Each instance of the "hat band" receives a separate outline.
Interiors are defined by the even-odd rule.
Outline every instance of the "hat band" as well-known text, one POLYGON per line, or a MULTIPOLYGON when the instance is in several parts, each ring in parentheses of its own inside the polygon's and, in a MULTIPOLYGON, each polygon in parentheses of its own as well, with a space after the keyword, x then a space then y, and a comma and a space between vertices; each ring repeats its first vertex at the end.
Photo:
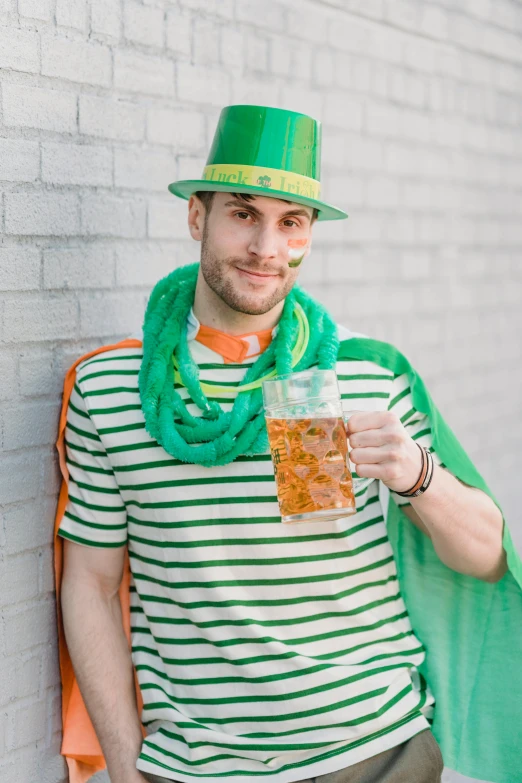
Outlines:
POLYGON ((258 187, 280 191, 312 199, 319 199, 321 186, 319 181, 290 171, 256 166, 235 164, 212 164, 204 167, 202 179, 213 182, 217 182, 230 185, 234 183, 239 189, 241 185, 258 187))

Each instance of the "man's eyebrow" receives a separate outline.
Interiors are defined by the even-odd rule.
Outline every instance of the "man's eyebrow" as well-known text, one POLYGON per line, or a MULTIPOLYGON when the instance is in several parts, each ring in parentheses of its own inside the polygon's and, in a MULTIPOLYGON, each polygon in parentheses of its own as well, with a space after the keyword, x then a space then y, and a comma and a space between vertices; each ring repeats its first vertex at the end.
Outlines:
MULTIPOLYGON (((238 199, 233 199, 226 202, 223 206, 241 206, 253 212, 255 214, 260 215, 264 214, 254 206, 246 203, 238 199)), ((311 215, 304 209, 300 208, 296 208, 284 212, 280 217, 284 217, 293 215, 296 216, 303 216, 307 217, 311 220, 311 215)))

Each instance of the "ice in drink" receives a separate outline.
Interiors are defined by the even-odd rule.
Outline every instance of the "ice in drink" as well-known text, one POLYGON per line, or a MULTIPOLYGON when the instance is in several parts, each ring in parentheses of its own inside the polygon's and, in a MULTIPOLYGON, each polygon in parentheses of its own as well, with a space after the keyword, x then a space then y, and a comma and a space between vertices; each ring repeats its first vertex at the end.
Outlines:
POLYGON ((347 441, 343 417, 276 418, 267 416, 266 421, 281 513, 283 522, 323 520, 333 519, 356 512, 352 480, 347 461, 347 441))

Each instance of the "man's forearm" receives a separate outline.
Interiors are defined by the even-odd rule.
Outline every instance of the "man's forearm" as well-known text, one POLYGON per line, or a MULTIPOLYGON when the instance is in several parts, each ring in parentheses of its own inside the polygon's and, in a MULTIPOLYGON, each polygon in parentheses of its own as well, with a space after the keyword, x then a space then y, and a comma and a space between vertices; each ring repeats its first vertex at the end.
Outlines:
POLYGON ((132 661, 122 624, 121 607, 118 594, 110 597, 98 589, 81 583, 68 584, 63 583, 61 593, 61 603, 66 641, 80 690, 104 754, 111 780, 115 783, 131 779, 137 775, 136 762, 143 740, 140 718, 137 709, 132 661))
POLYGON ((425 494, 410 499, 413 509, 429 531, 435 550, 442 561, 449 567, 459 572, 474 576, 485 581, 496 581, 503 576, 507 568, 506 557, 502 545, 503 520, 501 512, 489 497, 483 491, 467 486, 459 481, 449 472, 435 465, 432 482, 425 494))

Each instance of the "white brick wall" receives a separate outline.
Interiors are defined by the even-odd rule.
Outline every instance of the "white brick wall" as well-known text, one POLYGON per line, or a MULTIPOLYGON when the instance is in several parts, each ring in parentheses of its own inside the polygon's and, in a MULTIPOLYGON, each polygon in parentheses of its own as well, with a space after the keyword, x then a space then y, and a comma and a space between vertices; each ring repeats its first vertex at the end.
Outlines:
POLYGON ((522 526, 516 516, 522 415, 520 407, 522 302, 521 248, 522 170, 522 5, 514 0, 299 0, 177 0, 0 0, 0 233, 0 429, 3 454, 0 464, 0 780, 59 783, 67 778, 60 749, 60 698, 56 643, 51 540, 59 479, 53 447, 64 371, 79 354, 138 329, 150 287, 174 266, 198 259, 199 246, 190 240, 186 224, 186 204, 166 192, 169 181, 201 174, 221 106, 230 103, 266 103, 312 114, 323 120, 323 178, 325 199, 348 209, 349 221, 318 224, 314 230, 314 249, 301 278, 350 327, 396 343, 418 366, 441 409, 502 502, 522 551, 522 526))

